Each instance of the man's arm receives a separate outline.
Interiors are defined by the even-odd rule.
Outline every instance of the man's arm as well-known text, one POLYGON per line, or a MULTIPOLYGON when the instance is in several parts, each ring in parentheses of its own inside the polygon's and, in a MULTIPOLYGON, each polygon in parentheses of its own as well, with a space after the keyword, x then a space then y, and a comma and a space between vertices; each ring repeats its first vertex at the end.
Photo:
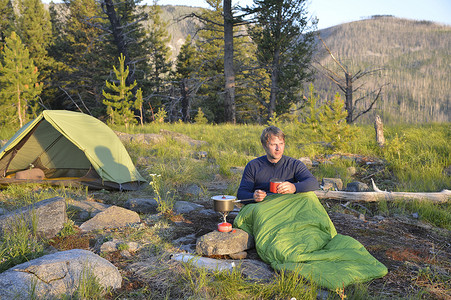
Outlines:
POLYGON ((255 181, 254 183, 254 177, 251 172, 249 164, 245 167, 243 174, 237 194, 237 199, 252 199, 253 197, 255 181))
POLYGON ((305 164, 298 160, 297 162, 295 174, 295 178, 297 182, 295 183, 294 184, 296 188, 296 193, 312 191, 317 190, 319 189, 319 185, 318 181, 312 174, 305 165, 305 164))

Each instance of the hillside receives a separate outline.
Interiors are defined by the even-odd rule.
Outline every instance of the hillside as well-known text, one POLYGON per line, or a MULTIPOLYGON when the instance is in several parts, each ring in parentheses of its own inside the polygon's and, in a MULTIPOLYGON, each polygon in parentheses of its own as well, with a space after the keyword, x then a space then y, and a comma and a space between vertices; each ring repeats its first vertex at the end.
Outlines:
MULTIPOLYGON (((450 101, 451 95, 451 27, 424 21, 415 21, 386 16, 380 16, 365 20, 348 23, 328 28, 320 31, 320 35, 334 55, 354 73, 360 70, 373 69, 383 67, 384 70, 379 78, 367 78, 369 85, 378 86, 385 83, 390 84, 383 88, 382 99, 373 113, 365 117, 367 122, 374 120, 373 116, 377 113, 382 115, 385 122, 395 123, 401 121, 406 121, 410 123, 425 122, 449 122, 451 113, 450 101)), ((315 88, 321 95, 331 97, 340 90, 326 78, 317 74, 314 84, 315 88)), ((320 43, 316 58, 321 64, 330 68, 333 63, 329 55, 320 43)))
MULTIPOLYGON (((407 20, 389 16, 374 16, 369 19, 347 23, 320 30, 319 34, 336 57, 353 72, 361 70, 383 68, 383 72, 377 77, 366 77, 356 84, 365 83, 368 91, 385 84, 379 101, 375 108, 369 113, 358 119, 357 123, 369 123, 373 122, 375 114, 380 114, 386 123, 406 122, 411 123, 436 122, 451 122, 451 108, 450 104, 451 94, 451 27, 426 21, 407 20)), ((172 54, 175 57, 187 34, 193 34, 195 30, 193 22, 184 21, 180 22, 175 21, 180 15, 187 14, 199 8, 179 6, 162 6, 164 13, 163 18, 169 22, 170 26, 168 30, 172 36, 171 47, 176 52, 172 54)), ((321 74, 317 73, 313 83, 322 100, 331 99, 339 89, 321 74)), ((315 58, 320 64, 329 68, 333 68, 332 60, 320 42, 315 58)), ((360 96, 356 94, 354 98, 360 96)))

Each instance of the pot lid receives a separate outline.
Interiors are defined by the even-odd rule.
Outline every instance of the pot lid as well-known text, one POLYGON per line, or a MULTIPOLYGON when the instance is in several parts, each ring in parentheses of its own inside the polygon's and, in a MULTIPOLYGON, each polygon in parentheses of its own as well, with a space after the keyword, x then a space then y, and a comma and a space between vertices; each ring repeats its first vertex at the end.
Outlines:
POLYGON ((226 201, 229 200, 236 200, 236 197, 235 196, 225 195, 219 195, 211 197, 212 200, 226 201))

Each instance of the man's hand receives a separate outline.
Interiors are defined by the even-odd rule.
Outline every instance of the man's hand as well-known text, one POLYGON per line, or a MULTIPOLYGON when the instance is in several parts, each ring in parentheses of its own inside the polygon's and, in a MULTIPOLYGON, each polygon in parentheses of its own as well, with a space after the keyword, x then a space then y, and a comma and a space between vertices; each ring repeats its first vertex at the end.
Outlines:
POLYGON ((261 190, 255 190, 254 194, 253 195, 253 199, 257 202, 261 202, 266 196, 267 195, 265 191, 261 190))
POLYGON ((287 181, 280 183, 277 187, 277 193, 282 194, 292 194, 296 192, 296 188, 295 185, 287 181))

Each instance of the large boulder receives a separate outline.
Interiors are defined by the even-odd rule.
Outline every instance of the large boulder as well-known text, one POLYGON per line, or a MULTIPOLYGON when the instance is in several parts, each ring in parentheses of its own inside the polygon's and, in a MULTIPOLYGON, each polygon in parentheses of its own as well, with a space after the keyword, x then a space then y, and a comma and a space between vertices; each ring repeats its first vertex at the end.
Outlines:
POLYGON ((127 209, 116 206, 112 206, 104 211, 99 213, 91 219, 87 221, 80 225, 80 229, 85 232, 96 230, 100 230, 108 228, 118 228, 123 227, 137 223, 141 221, 139 216, 137 213, 127 209))
POLYGON ((197 254, 202 255, 208 256, 217 255, 225 255, 232 254, 244 251, 250 249, 254 247, 254 241, 253 237, 246 232, 240 229, 235 229, 230 232, 224 232, 214 231, 204 235, 198 238, 196 244, 196 250, 197 254))
POLYGON ((50 198, 5 214, 0 217, 0 231, 2 235, 7 230, 13 231, 21 219, 28 225, 30 229, 35 229, 38 236, 45 238, 52 238, 62 229, 67 221, 66 204, 65 199, 61 197, 53 197, 55 198, 50 198))
POLYGON ((78 249, 74 249, 44 256, 16 266, 0 274, 0 299, 31 299, 35 297, 39 299, 56 298, 65 295, 72 295, 83 282, 87 280, 94 280, 94 276, 97 281, 102 287, 116 289, 121 287, 122 278, 117 268, 108 261, 89 251, 78 249), (33 291, 35 295, 29 295, 33 291))

